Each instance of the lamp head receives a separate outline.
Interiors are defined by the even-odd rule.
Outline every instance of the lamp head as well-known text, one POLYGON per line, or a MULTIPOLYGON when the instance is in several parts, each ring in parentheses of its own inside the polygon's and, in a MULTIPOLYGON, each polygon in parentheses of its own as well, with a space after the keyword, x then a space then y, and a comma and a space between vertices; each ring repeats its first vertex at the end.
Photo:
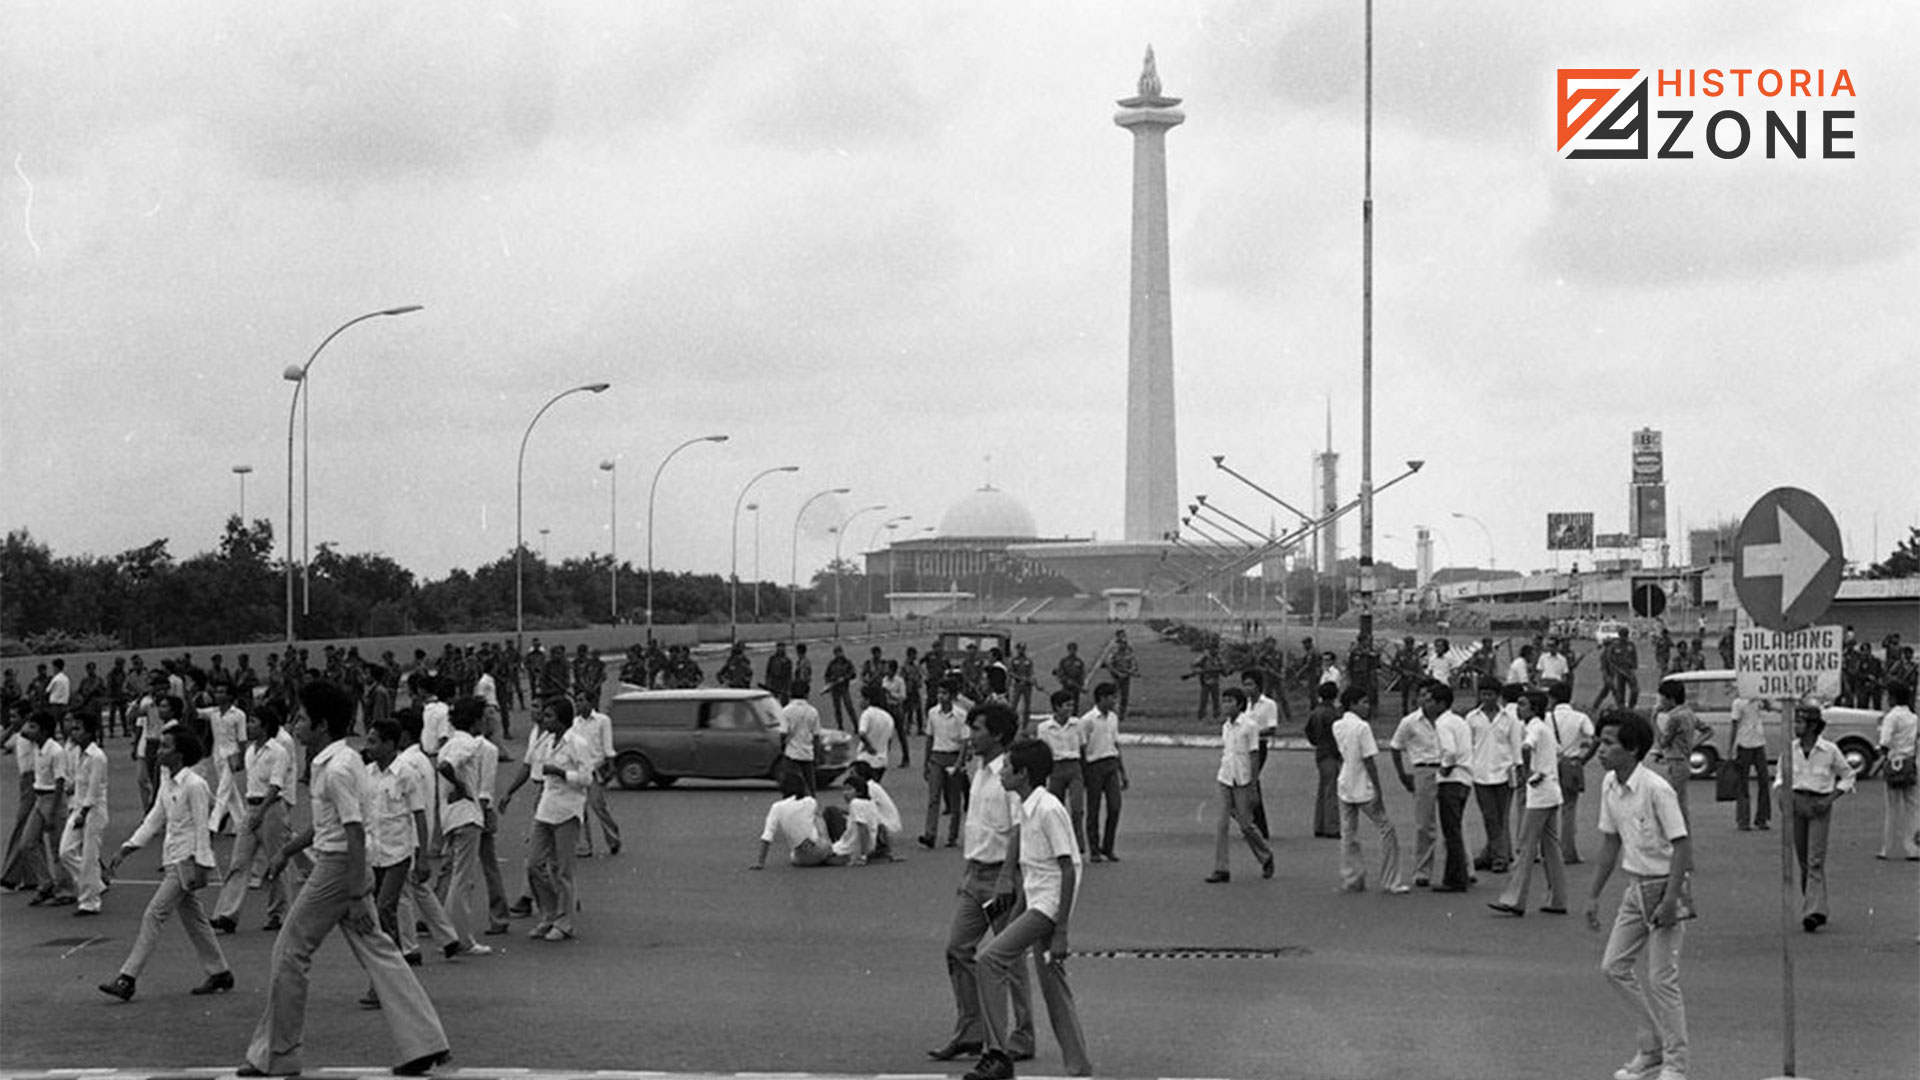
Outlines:
POLYGON ((305 367, 298 364, 290 364, 283 370, 283 380, 298 383, 303 382, 306 375, 305 367))
POLYGON ((1187 507, 1189 514, 1197 515, 1199 505, 1190 503, 1187 507))
POLYGON ((779 467, 773 471, 784 473, 790 473, 799 471, 800 467, 796 465, 788 465, 779 467))
POLYGON ((1199 494, 1195 496, 1196 502, 1200 505, 1206 505, 1207 501, 1207 496, 1204 494, 1199 494))
POLYGON ((850 493, 850 487, 840 487, 838 488, 830 489, 830 494, 844 495, 850 493))
POLYGON ((1225 455, 1213 455, 1212 460, 1217 467, 1223 467, 1225 459, 1225 455))
POLYGON ((380 316, 396 316, 408 314, 419 311, 423 309, 422 305, 407 305, 384 310, 378 313, 380 316))
POLYGON ((1425 463, 1423 460, 1409 460, 1406 463, 1410 471, 1417 472, 1422 468, 1425 463))
POLYGON ((723 434, 704 436, 702 441, 720 443, 725 442, 729 440, 729 435, 723 434))
POLYGON ((232 467, 232 471, 242 475, 251 473, 253 470, 252 466, 248 464, 240 464, 232 467))
POLYGON ((604 382, 587 384, 580 388, 596 394, 603 392, 610 388, 610 383, 604 382))
POLYGON ((599 463, 599 469, 606 471, 613 471, 616 467, 616 462, 612 460, 604 460, 599 463))

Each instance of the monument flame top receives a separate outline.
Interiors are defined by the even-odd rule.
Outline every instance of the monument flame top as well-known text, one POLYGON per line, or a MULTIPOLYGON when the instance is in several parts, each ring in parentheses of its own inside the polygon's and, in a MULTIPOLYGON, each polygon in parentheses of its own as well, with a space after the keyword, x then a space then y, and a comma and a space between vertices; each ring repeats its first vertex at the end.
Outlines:
POLYGON ((1164 95, 1151 45, 1146 50, 1142 72, 1138 81, 1137 96, 1116 101, 1120 106, 1131 109, 1144 108, 1171 108, 1180 104, 1182 99, 1164 95))

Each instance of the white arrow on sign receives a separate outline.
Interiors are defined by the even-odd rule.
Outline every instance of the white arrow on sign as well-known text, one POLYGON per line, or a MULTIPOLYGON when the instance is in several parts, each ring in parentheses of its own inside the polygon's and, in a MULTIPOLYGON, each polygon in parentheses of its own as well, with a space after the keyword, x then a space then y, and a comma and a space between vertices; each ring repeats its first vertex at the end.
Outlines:
POLYGON ((1830 554, 1781 506, 1776 505, 1779 541, 1774 544, 1751 544, 1742 551, 1742 573, 1747 577, 1779 577, 1782 585, 1781 611, 1792 608, 1812 581, 1827 564, 1830 554))

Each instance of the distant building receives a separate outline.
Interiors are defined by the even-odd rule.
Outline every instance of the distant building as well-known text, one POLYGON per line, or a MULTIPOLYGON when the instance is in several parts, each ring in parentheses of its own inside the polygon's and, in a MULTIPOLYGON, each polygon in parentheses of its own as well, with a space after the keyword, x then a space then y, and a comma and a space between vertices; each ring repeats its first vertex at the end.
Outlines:
POLYGON ((903 539, 864 555, 866 574, 887 581, 887 592, 918 593, 957 591, 984 597, 1041 596, 1071 596, 1076 591, 1072 583, 1035 560, 1008 552, 1009 545, 1085 543, 1085 537, 1041 538, 1032 515, 1017 498, 988 484, 960 499, 943 514, 935 535, 903 539))
POLYGON ((1689 565, 1702 566, 1731 561, 1741 522, 1730 519, 1704 527, 1688 530, 1689 565))

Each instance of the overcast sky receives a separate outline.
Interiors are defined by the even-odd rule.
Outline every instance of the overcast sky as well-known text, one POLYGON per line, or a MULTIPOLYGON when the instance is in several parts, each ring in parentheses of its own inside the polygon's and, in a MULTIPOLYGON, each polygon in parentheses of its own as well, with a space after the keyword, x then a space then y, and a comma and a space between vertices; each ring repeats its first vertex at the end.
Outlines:
MULTIPOLYGON (((864 549, 884 516, 912 513, 914 531, 987 479, 1029 505, 1043 535, 1121 533, 1131 137, 1111 122, 1149 44, 1189 120, 1169 135, 1171 262, 1181 487, 1264 523, 1268 507, 1211 468, 1213 453, 1300 503, 1330 402, 1344 497, 1360 478, 1361 6, 1354 2, 1086 3, 65 3, 7 0, 1 40, 0 520, 68 553, 114 554, 164 535, 177 556, 213 548, 249 463, 246 512, 284 527, 290 365, 349 317, 405 303, 425 311, 356 325, 321 354, 311 380, 312 536, 437 577, 511 551, 518 442, 539 405, 568 386, 605 379, 611 391, 562 400, 535 429, 526 456, 526 538, 558 559, 610 548, 607 458, 619 461, 618 554, 643 564, 648 480, 673 445, 710 432, 732 437, 679 455, 658 485, 656 565, 725 573, 734 498, 760 468, 802 466, 760 482, 762 577, 784 580, 800 502, 825 487, 854 489, 801 530, 801 577, 832 555, 832 516, 884 502, 850 529, 845 550, 864 549)), ((1767 488, 1792 483, 1827 499, 1857 558, 1871 562, 1920 519, 1914 177, 1920 174, 1920 18, 1910 3, 1529 4, 1381 0, 1376 9, 1376 480, 1419 457, 1427 469, 1378 500, 1378 555, 1408 566, 1417 522, 1438 528, 1438 563, 1485 563, 1484 521, 1501 568, 1546 566, 1546 513, 1591 509, 1601 531, 1625 530, 1631 432, 1662 429, 1674 530, 1740 514, 1767 488), (1777 106, 1854 109, 1856 160, 1567 162, 1554 148, 1555 69, 1587 66, 1848 68, 1859 97, 1777 106)), ((741 571, 752 570, 752 516, 742 517, 741 571)))

